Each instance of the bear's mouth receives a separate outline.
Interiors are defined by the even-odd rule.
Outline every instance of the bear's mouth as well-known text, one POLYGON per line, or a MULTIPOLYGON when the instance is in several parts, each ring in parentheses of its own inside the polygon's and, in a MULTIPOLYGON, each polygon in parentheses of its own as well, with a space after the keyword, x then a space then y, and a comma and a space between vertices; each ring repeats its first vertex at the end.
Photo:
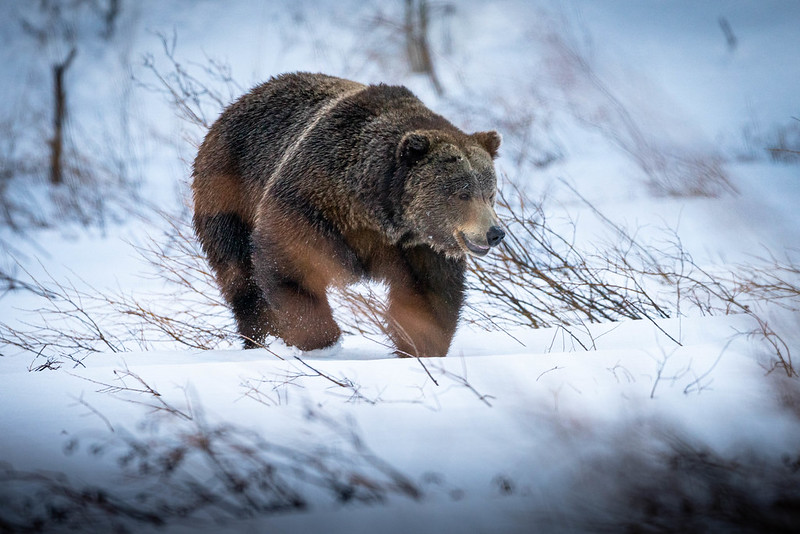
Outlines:
POLYGON ((475 243, 468 238, 463 232, 459 232, 458 236, 460 240, 468 250, 470 252, 474 255, 481 257, 489 253, 490 248, 487 244, 486 246, 475 243))

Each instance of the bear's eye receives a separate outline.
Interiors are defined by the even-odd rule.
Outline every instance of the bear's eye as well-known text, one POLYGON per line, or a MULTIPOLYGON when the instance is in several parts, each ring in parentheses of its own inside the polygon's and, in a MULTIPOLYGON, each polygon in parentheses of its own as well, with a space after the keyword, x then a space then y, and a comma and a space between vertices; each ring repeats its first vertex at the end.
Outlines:
POLYGON ((469 201, 471 197, 469 193, 463 192, 458 195, 458 198, 463 201, 469 201))

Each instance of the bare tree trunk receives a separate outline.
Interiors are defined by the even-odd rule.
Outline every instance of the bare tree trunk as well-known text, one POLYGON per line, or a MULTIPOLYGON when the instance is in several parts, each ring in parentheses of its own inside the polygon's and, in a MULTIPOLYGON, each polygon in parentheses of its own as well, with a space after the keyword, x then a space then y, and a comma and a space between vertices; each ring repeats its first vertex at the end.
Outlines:
POLYGON ((428 42, 428 0, 405 0, 405 25, 407 54, 410 66, 413 72, 423 73, 428 75, 436 91, 440 96, 444 92, 435 72, 428 42))
POLYGON ((77 53, 77 49, 74 46, 67 57, 62 63, 54 65, 53 69, 54 85, 54 133, 51 142, 51 151, 50 180, 52 184, 59 184, 63 182, 62 163, 63 141, 63 126, 66 113, 66 96, 64 86, 64 75, 77 53))

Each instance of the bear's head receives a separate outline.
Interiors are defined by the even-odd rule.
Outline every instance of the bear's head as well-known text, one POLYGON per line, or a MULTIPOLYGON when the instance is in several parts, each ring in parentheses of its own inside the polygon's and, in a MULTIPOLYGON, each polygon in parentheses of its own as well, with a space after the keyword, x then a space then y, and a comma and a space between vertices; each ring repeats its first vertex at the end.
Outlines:
POLYGON ((481 132, 470 135, 459 135, 437 130, 416 130, 405 134, 398 145, 396 157, 407 170, 402 204, 404 222, 412 235, 409 244, 427 244, 436 250, 452 257, 485 256, 493 246, 499 245, 505 235, 499 224, 494 209, 497 181, 493 162, 501 141, 500 135, 495 131, 481 132))

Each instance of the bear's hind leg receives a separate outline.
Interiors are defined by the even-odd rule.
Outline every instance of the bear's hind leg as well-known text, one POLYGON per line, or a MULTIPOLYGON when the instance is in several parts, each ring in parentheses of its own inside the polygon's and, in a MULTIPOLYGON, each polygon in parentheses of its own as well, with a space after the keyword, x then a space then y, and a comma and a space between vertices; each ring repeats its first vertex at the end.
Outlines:
POLYGON ((341 337, 341 331, 335 321, 325 291, 315 292, 292 280, 283 279, 268 283, 265 293, 270 306, 276 311, 272 325, 275 329, 275 334, 284 340, 287 345, 294 346, 305 351, 325 348, 334 344, 341 337))
POLYGON ((258 222, 253 233, 253 262, 255 279, 272 313, 271 325, 275 335, 283 339, 286 344, 306 351, 330 347, 341 337, 341 331, 334 320, 332 310, 328 301, 327 290, 329 286, 342 284, 349 275, 347 249, 325 225, 323 220, 313 224, 306 218, 311 209, 288 207, 275 198, 265 195, 259 207, 258 222))
POLYGON ((227 299, 231 307, 237 324, 238 333, 242 338, 245 349, 257 348, 261 346, 268 335, 276 335, 270 327, 272 321, 267 304, 260 288, 252 281, 252 275, 244 278, 247 282, 227 299))
POLYGON ((211 215, 194 214, 194 227, 225 300, 232 309, 237 325, 238 332, 243 340, 245 349, 259 347, 267 335, 271 335, 269 311, 260 289, 253 279, 251 232, 249 225, 236 213, 218 213, 211 215))

